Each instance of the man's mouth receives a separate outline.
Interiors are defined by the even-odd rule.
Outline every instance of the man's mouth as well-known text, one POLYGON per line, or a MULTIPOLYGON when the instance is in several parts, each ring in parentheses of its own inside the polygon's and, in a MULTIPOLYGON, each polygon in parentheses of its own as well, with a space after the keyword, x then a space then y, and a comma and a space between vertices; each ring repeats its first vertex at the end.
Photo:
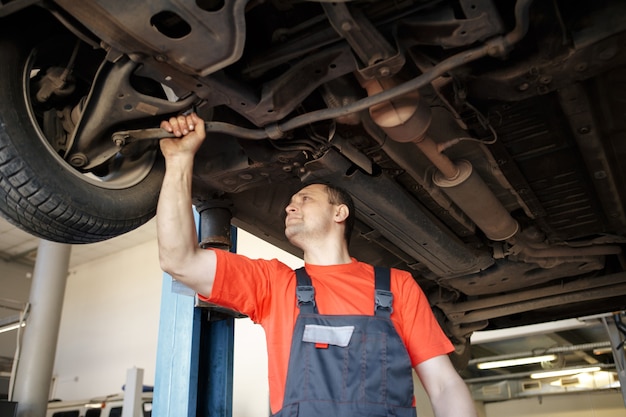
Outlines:
POLYGON ((285 220, 285 224, 289 223, 296 220, 300 220, 301 218, 302 217, 287 216, 285 220))

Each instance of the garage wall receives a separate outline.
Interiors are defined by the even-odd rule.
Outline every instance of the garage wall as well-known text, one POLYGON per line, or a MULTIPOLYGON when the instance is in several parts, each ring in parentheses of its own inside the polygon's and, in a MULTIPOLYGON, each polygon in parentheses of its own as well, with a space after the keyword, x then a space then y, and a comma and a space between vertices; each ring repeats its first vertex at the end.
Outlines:
POLYGON ((62 315, 50 397, 66 400, 86 398, 120 392, 129 368, 136 367, 144 369, 144 379, 147 384, 153 384, 159 316, 162 275, 158 262, 156 241, 151 241, 125 251, 84 264, 70 271, 68 278, 62 315))
MULTIPOLYGON (((21 314, 16 308, 23 304, 29 299, 29 295, 33 270, 32 267, 19 264, 0 261, 0 319, 4 319, 10 317, 21 314)), ((0 356, 11 358, 15 355, 16 339, 16 331, 0 333, 0 356)))
MULTIPOLYGON (((6 319, 20 314, 19 306, 28 300, 31 283, 33 268, 29 266, 22 265, 17 263, 0 261, 0 319, 6 319)), ((6 399, 8 395, 10 375, 10 360, 14 357, 17 345, 17 330, 0 333, 0 370, 0 399, 6 399)))
POLYGON ((554 395, 501 402, 485 404, 486 417, 571 417, 623 417, 626 413, 625 407, 621 394, 617 391, 600 391, 598 392, 585 392, 562 395, 554 395))

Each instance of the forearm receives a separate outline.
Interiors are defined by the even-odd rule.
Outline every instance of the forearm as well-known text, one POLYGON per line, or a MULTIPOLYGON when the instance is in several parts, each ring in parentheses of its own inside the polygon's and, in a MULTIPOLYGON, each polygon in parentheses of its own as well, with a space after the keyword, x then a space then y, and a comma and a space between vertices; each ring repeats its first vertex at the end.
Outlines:
POLYGON ((160 264, 162 269, 178 279, 185 277, 185 265, 189 265, 189 259, 197 249, 197 232, 192 210, 191 189, 193 162, 191 156, 174 158, 166 162, 166 170, 157 207, 157 232, 160 264))
POLYGON ((436 417, 476 417, 477 414, 474 403, 467 386, 452 365, 447 355, 440 355, 425 361, 417 365, 416 371, 429 397, 434 413, 436 417))
POLYGON ((467 387, 460 378, 448 384, 438 393, 434 393, 431 399, 432 408, 436 417, 477 417, 477 412, 473 400, 467 387))

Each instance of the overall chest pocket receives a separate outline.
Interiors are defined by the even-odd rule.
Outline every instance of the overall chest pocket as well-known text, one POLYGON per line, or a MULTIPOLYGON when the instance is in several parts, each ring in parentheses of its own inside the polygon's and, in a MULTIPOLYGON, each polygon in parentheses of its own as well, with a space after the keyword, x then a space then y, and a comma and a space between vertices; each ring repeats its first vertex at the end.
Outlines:
MULTIPOLYGON (((392 337, 384 324, 379 323, 380 319, 359 316, 353 324, 318 322, 305 324, 301 339, 301 357, 303 392, 305 398, 313 400, 327 400, 355 402, 373 404, 388 404, 390 400, 399 400, 399 395, 389 392, 389 383, 399 383, 398 374, 401 368, 407 370, 410 378, 411 368, 408 359, 398 364, 398 356, 403 357, 404 347, 399 339, 392 337)), ((412 391, 400 395, 405 397, 411 398, 412 391)), ((406 388, 411 391, 411 387, 406 388)))

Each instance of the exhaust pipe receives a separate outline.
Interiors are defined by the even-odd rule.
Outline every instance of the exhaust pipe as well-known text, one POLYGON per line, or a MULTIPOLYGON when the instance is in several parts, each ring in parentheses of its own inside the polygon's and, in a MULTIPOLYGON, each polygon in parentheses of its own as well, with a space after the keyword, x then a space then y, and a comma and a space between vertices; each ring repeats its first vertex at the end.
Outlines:
MULTIPOLYGON (((469 161, 461 160, 455 162, 449 159, 427 134, 431 121, 430 109, 420 99, 419 92, 415 91, 372 106, 369 111, 372 119, 391 139, 398 142, 415 144, 436 168, 432 180, 483 232, 486 237, 494 241, 506 241, 510 249, 501 248, 499 257, 511 256, 520 261, 538 264, 548 268, 567 262, 581 262, 582 257, 621 254, 621 248, 616 245, 590 245, 586 247, 557 247, 530 241, 527 236, 521 235, 519 224, 510 214, 474 169, 469 161)), ((391 78, 377 79, 360 79, 359 83, 367 90, 368 95, 374 95, 395 87, 399 82, 391 78)))
MULTIPOLYGON (((514 237, 520 227, 468 162, 464 160, 455 163, 439 150, 437 145, 426 133, 431 122, 430 110, 420 99, 419 92, 415 91, 406 95, 372 106, 369 111, 374 122, 393 140, 404 143, 414 143, 434 165, 437 169, 433 176, 433 182, 443 190, 453 202, 459 206, 467 215, 485 234, 490 240, 501 241, 514 237)), ((383 79, 360 79, 361 84, 367 91, 368 95, 373 95, 396 86, 398 82, 390 78, 383 79)))

